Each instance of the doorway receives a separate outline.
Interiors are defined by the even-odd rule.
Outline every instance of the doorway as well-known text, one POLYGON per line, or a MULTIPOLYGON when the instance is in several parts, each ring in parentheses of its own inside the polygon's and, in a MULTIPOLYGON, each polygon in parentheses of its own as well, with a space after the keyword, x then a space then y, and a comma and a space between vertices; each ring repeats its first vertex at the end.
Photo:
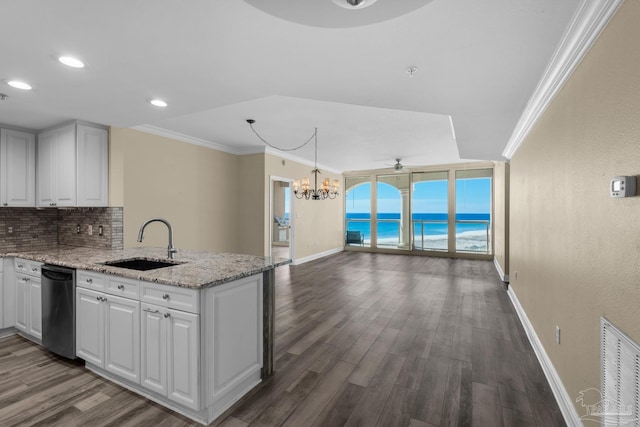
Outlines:
POLYGON ((270 256, 291 259, 293 258, 293 229, 292 212, 291 193, 292 180, 284 178, 276 177, 271 176, 271 186, 270 221, 271 225, 270 230, 270 256))

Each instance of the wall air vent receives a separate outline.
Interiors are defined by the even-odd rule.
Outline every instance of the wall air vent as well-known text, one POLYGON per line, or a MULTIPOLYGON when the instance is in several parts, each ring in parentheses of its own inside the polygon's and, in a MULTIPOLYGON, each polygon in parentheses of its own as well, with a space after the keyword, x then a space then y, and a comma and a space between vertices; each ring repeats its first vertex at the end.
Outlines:
POLYGON ((601 368, 602 376, 601 401, 596 403, 588 412, 592 415, 599 415, 603 426, 619 426, 640 427, 640 347, 615 326, 606 319, 601 317, 601 368))

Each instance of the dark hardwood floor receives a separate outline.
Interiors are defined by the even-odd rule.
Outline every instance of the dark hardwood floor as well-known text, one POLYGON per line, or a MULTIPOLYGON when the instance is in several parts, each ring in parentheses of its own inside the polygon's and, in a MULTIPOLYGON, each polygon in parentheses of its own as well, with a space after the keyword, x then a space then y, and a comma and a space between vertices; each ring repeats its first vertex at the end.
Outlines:
MULTIPOLYGON (((256 426, 451 426, 565 426, 555 399, 491 262, 347 252, 302 265, 278 268, 276 275, 276 373, 228 411, 216 425, 227 427, 256 426)), ((181 426, 198 424, 87 372, 80 364, 64 361, 18 336, 0 339, 0 425, 121 426, 181 426)))

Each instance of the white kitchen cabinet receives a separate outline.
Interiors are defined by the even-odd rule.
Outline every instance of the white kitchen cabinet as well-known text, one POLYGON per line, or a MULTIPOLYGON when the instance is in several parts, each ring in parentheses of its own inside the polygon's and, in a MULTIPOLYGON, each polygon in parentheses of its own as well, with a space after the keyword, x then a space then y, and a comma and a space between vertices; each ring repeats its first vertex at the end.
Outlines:
POLYGON ((140 303, 137 301, 87 289, 79 286, 76 289, 76 352, 77 356, 98 367, 135 383, 140 383, 140 303))
POLYGON ((102 307, 101 293, 86 289, 79 286, 76 289, 76 355, 87 362, 101 367, 104 366, 104 311, 102 307))
POLYGON ((69 206, 96 207, 108 205, 108 133, 106 129, 97 127, 73 123, 43 132, 38 137, 36 196, 36 204, 40 207, 64 207, 69 206))
POLYGON ((4 275, 3 271, 4 263, 4 259, 0 257, 0 329, 5 328, 4 321, 4 307, 5 303, 4 284, 4 275))
POLYGON ((28 304, 29 308, 28 313, 29 313, 28 320, 28 333, 32 336, 40 340, 42 339, 42 323, 41 282, 41 278, 30 277, 28 281, 28 290, 29 300, 28 304))
POLYGON ((199 339, 199 315, 166 308, 142 302, 142 337, 141 341, 142 367, 142 376, 141 385, 178 403, 195 410, 199 410, 199 354, 200 350, 199 339))
POLYGON ((41 263, 14 258, 15 278, 15 327, 20 331, 24 333, 26 337, 38 342, 42 340, 42 317, 41 294, 41 284, 40 271, 41 263))
POLYGON ((14 257, 6 257, 1 260, 0 265, 4 264, 3 268, 2 291, 2 314, 2 327, 7 328, 15 326, 16 316, 16 277, 14 267, 14 257))
POLYGON ((0 129, 0 205, 6 207, 35 207, 35 202, 35 135, 30 133, 6 129, 0 129))
POLYGON ((29 291, 28 278, 23 275, 16 275, 16 313, 15 326, 17 329, 27 333, 28 329, 28 320, 29 316, 28 303, 29 299, 28 292, 29 291))

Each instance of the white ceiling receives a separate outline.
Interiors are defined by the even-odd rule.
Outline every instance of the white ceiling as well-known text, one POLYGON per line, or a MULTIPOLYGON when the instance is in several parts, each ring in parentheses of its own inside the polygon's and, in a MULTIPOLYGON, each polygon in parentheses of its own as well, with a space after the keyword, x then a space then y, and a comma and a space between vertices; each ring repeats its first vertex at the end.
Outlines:
MULTIPOLYGON (((115 0, 96 2, 81 0, 3 0, 0 30, 0 92, 10 97, 0 103, 0 123, 38 130, 72 119, 122 127, 149 125, 241 151, 262 146, 244 120, 256 119, 256 129, 272 143, 289 147, 305 141, 318 126, 319 163, 336 170, 355 170, 385 167, 399 156, 408 165, 448 163, 469 159, 501 159, 501 153, 580 0, 484 0, 478 3, 465 0, 379 0, 366 10, 345 10, 329 0, 188 0, 115 0), (76 55, 87 63, 85 70, 68 69, 55 60, 60 54, 76 55), (11 79, 27 80, 35 89, 24 93, 5 84, 11 79), (165 99, 170 105, 165 110, 150 106, 146 100, 156 97, 165 99), (412 78, 404 70, 413 65, 419 69, 412 78)), ((307 148, 293 154, 312 161, 313 151, 307 148)))

